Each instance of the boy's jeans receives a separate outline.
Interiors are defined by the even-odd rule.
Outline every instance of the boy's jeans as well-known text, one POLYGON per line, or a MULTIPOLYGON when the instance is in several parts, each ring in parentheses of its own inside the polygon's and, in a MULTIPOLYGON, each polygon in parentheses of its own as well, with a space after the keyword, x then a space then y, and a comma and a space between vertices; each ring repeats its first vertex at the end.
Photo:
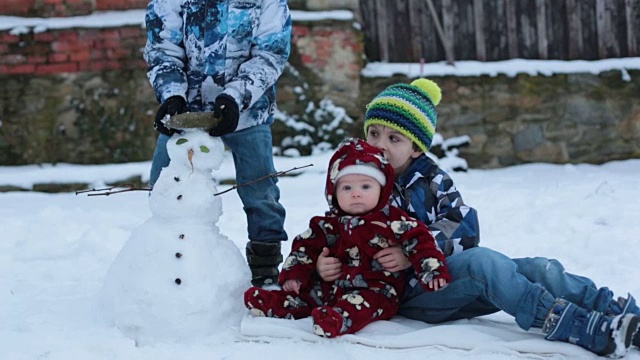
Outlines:
POLYGON ((452 277, 451 283, 445 289, 435 292, 427 292, 418 284, 411 280, 398 313, 405 317, 430 323, 435 323, 490 314, 502 310, 515 317, 516 323, 526 331, 531 327, 541 327, 548 312, 557 297, 563 297, 581 307, 602 311, 608 307, 613 295, 607 288, 598 289, 592 281, 586 278, 566 273, 559 262, 543 258, 533 258, 511 259, 502 254, 487 248, 476 247, 446 258, 449 271, 452 277))
MULTIPOLYGON (((277 242, 287 240, 287 235, 283 228, 285 215, 284 207, 279 203, 280 194, 276 177, 272 177, 236 189, 242 201, 247 218, 248 228, 248 236, 250 241, 277 242)), ((231 149, 235 166, 237 184, 243 184, 276 172, 273 164, 271 131, 269 125, 258 125, 222 136, 221 138, 224 144, 231 149)), ((151 188, 159 176, 162 168, 168 166, 170 161, 166 147, 169 137, 160 134, 154 154, 151 168, 150 183, 151 188)))

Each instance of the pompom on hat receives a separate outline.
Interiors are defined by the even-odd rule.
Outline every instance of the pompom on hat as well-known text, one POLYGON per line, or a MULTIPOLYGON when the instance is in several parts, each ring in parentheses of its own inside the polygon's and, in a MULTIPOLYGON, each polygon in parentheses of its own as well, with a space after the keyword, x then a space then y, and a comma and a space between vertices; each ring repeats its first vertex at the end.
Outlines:
POLYGON ((427 79, 421 78, 415 80, 409 84, 395 84, 388 87, 375 97, 367 106, 367 110, 365 114, 364 127, 365 137, 368 132, 368 128, 372 125, 380 125, 389 127, 399 132, 414 142, 423 152, 427 152, 431 145, 437 123, 437 113, 436 108, 442 97, 441 89, 436 83, 427 79))

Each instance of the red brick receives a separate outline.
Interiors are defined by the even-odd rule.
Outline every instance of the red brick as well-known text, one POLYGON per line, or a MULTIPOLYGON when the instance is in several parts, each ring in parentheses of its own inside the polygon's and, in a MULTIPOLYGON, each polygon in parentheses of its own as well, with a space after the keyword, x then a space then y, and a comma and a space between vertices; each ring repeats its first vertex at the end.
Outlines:
POLYGON ((41 74, 50 74, 63 73, 78 72, 78 63, 61 63, 59 64, 41 64, 36 66, 36 73, 41 74))
POLYGON ((102 40, 98 40, 94 43, 94 47, 100 49, 112 49, 119 48, 121 47, 121 43, 119 40, 115 39, 100 39, 102 40))
POLYGON ((106 58, 106 54, 104 50, 92 48, 91 50, 90 59, 91 60, 103 60, 106 58))
POLYGON ((145 36, 146 38, 146 32, 141 27, 137 26, 135 27, 124 27, 119 29, 120 38, 132 38, 130 37, 136 38, 141 36, 145 36))
POLYGON ((81 43, 77 42, 68 42, 56 41, 51 43, 51 48, 56 52, 62 52, 64 53, 71 52, 87 48, 86 44, 81 43))
POLYGON ((21 41, 20 40, 19 36, 14 35, 10 34, 7 32, 0 34, 0 42, 7 44, 12 43, 18 43, 21 41))
POLYGON ((28 59, 28 63, 33 64, 38 64, 47 63, 47 57, 45 56, 37 56, 33 55, 35 56, 29 56, 28 59))
POLYGON ((70 61, 79 62, 85 62, 89 60, 91 54, 90 50, 86 49, 84 50, 77 51, 69 54, 69 59, 70 61))
POLYGON ((101 32, 94 29, 79 29, 77 33, 78 35, 78 40, 88 43, 92 43, 95 41, 102 39, 102 34, 101 32))
POLYGON ((68 55, 63 53, 54 53, 49 55, 49 62, 54 63, 62 62, 66 62, 68 59, 68 55))
POLYGON ((1 43, 0 44, 0 54, 3 54, 8 52, 8 48, 9 48, 7 44, 1 43))
POLYGON ((52 5, 63 4, 64 0, 43 0, 42 3, 46 5, 52 5))
POLYGON ((79 35, 78 37, 78 32, 75 30, 62 30, 58 32, 58 41, 65 42, 78 41, 79 35))
POLYGON ((7 68, 5 74, 30 74, 35 72, 36 65, 34 64, 23 64, 25 65, 7 66, 7 68))
POLYGON ((32 38, 36 41, 46 42, 50 42, 56 40, 56 35, 52 32, 44 32, 40 33, 35 33, 32 38))
POLYGON ((120 39, 120 34, 117 28, 108 28, 107 29, 103 29, 101 32, 101 38, 106 39, 120 39))
POLYGON ((30 10, 34 8, 35 0, 2 0, 2 15, 9 15, 16 16, 27 15, 30 11, 30 10))
POLYGON ((295 26, 295 24, 292 28, 292 33, 294 36, 303 37, 308 36, 309 32, 309 30, 307 27, 303 26, 295 26))

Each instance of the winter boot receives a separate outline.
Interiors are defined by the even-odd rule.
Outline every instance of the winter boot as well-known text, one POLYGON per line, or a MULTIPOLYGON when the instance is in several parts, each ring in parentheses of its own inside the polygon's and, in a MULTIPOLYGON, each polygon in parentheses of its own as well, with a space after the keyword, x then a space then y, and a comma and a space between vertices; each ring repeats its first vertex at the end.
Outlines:
POLYGON ((607 316, 602 313, 594 311, 590 312, 578 306, 563 299, 556 299, 546 318, 542 329, 546 339, 564 341, 578 345, 599 355, 615 358, 623 357, 627 351, 637 330, 639 319, 635 314, 621 314, 614 317, 607 316))
POLYGON ((249 266, 252 273, 252 284, 257 287, 277 286, 279 272, 278 267, 283 260, 281 252, 281 246, 280 242, 270 242, 250 241, 246 247, 246 255, 249 266))
MULTIPOLYGON (((619 297, 616 302, 611 303, 608 310, 606 314, 613 316, 623 314, 634 314, 640 317, 640 308, 636 305, 636 301, 634 297, 628 293, 627 298, 619 297)), ((637 347, 640 347, 640 331, 636 331, 635 335, 633 339, 632 344, 637 347)))

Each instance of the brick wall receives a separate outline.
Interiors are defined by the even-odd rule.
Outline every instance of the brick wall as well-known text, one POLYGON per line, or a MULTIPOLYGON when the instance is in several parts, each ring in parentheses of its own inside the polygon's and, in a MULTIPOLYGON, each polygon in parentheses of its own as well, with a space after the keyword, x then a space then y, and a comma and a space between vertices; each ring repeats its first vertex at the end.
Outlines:
POLYGON ((146 66, 142 57, 141 50, 146 40, 145 30, 139 26, 129 26, 116 28, 74 29, 65 29, 36 33, 29 33, 13 35, 8 32, 0 32, 0 74, 47 74, 143 68, 146 66))
POLYGON ((147 6, 148 0, 0 0, 0 15, 38 17, 61 17, 87 15, 95 11, 127 10, 132 9, 142 9, 147 6))

